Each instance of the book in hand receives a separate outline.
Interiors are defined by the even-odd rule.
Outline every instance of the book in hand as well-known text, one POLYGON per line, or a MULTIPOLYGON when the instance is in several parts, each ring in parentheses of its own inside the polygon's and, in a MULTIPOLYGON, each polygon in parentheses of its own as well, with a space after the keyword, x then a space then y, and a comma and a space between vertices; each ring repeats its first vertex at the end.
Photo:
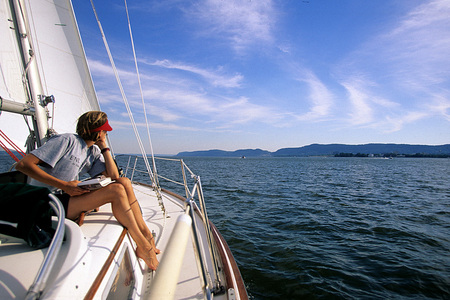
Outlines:
POLYGON ((101 176, 97 177, 88 179, 83 181, 78 184, 78 187, 80 187, 84 189, 92 190, 96 190, 106 186, 115 181, 110 179, 112 178, 101 175, 103 176, 101 176))

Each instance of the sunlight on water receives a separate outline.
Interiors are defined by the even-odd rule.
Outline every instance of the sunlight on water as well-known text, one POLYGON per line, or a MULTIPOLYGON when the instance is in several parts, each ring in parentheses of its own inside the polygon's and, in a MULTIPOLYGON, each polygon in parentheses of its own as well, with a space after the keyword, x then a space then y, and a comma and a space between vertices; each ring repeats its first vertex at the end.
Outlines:
MULTIPOLYGON (((450 159, 416 159, 402 158, 390 160, 362 158, 188 158, 184 160, 194 173, 201 176, 209 216, 228 242, 248 288, 249 296, 253 299, 450 299, 450 181, 450 159)), ((168 168, 169 162, 158 161, 158 171, 161 175, 172 177, 181 172, 179 166, 168 168)), ((12 162, 3 157, 2 167, 4 172, 12 162)), ((146 175, 138 175, 138 179, 143 180, 146 175)))
POLYGON ((356 299, 447 298, 450 294, 450 240, 448 234, 450 227, 450 159, 396 159, 392 160, 351 158, 280 158, 246 159, 189 158, 185 160, 194 172, 201 175, 210 218, 218 227, 227 240, 240 267, 252 299, 316 299, 325 298, 356 299))

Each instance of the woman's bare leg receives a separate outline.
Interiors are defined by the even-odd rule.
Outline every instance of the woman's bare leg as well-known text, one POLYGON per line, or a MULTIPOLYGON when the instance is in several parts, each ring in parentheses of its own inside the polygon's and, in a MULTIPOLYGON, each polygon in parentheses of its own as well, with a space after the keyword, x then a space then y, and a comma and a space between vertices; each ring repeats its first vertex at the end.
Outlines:
POLYGON ((140 207, 129 179, 125 177, 120 178, 116 179, 117 182, 123 185, 127 194, 128 200, 131 208, 133 212, 137 223, 142 233, 147 239, 154 248, 157 255, 162 252, 156 248, 155 241, 153 235, 144 220, 142 214, 140 207))
POLYGON ((135 216, 130 206, 125 188, 120 184, 111 184, 106 187, 99 190, 84 194, 80 196, 71 197, 69 203, 67 217, 73 219, 79 216, 83 211, 87 211, 107 203, 111 203, 113 212, 114 215, 120 224, 127 228, 131 236, 137 245, 136 254, 144 260, 150 269, 156 270, 159 263, 156 257, 154 247, 142 233, 135 218, 135 216))

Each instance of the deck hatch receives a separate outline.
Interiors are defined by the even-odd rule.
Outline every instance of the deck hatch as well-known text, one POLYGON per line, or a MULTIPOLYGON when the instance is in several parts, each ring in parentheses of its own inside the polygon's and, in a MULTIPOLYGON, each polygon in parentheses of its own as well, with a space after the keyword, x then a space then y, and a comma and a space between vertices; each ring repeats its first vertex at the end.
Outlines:
POLYGON ((108 283, 103 296, 102 299, 106 299, 110 300, 117 299, 132 299, 136 288, 135 289, 136 279, 133 270, 129 251, 128 247, 124 247, 119 256, 117 261, 114 266, 114 269, 108 283), (120 261, 120 264, 116 263, 120 261))

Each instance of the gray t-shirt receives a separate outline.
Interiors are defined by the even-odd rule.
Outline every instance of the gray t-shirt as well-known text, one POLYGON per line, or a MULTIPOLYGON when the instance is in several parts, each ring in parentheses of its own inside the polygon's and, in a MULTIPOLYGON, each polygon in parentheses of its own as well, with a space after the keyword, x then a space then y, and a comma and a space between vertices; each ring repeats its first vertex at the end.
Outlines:
MULTIPOLYGON (((42 170, 55 177, 65 181, 78 180, 83 175, 87 173, 91 176, 97 175, 105 171, 105 164, 99 148, 95 146, 88 147, 83 139, 76 134, 66 133, 67 134, 56 135, 52 137, 41 147, 31 152, 31 153, 45 163, 39 166, 42 170)), ((56 188, 47 185, 31 178, 30 184, 40 186, 45 186, 52 190, 56 188)))

